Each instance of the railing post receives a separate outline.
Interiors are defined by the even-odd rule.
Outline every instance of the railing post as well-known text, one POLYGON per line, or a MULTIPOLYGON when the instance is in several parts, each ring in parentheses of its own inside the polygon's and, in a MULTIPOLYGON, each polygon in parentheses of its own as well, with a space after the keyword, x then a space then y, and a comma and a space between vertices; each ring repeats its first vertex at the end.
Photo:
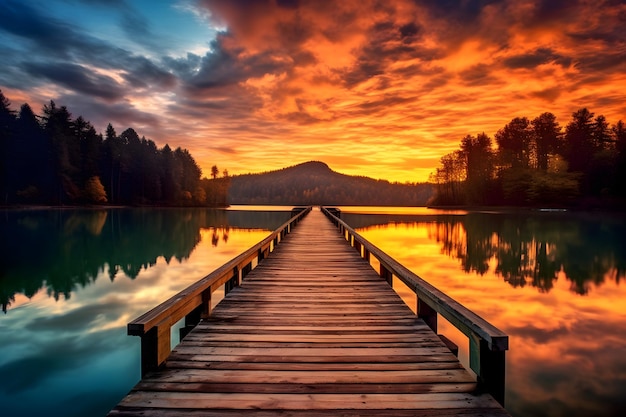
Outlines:
POLYGON ((243 281, 244 278, 251 272, 252 268, 252 261, 251 261, 244 266, 241 271, 241 280, 243 281))
POLYGON ((391 271, 387 270, 387 269, 381 262, 380 267, 380 275, 391 287, 393 283, 393 275, 391 271))
POLYGON ((212 294, 210 286, 209 288, 203 291, 202 293, 201 318, 208 318, 211 314, 211 308, 212 308, 211 304, 212 294))
POLYGON ((147 373, 158 369, 168 356, 170 352, 171 337, 169 324, 162 323, 153 327, 147 332, 141 336, 141 371, 142 377, 147 374, 147 373))
POLYGON ((200 321, 204 307, 203 303, 185 316, 185 325, 179 329, 179 337, 181 341, 200 321))
POLYGON ((224 291, 225 295, 226 295, 236 287, 239 285, 239 271, 236 265, 233 269, 233 273, 231 277, 224 285, 224 291))
POLYGON ((364 247, 363 254, 363 258, 367 261, 369 262, 370 260, 370 251, 366 248, 368 247, 364 247))
POLYGON ((487 341, 481 338, 477 334, 473 334, 469 337, 470 343, 470 367, 477 375, 479 388, 489 393, 504 407, 505 372, 506 362, 504 350, 490 349, 487 341))
POLYGON ((432 308, 425 302, 418 297, 417 300, 417 316, 423 319, 426 324, 436 333, 437 331, 437 312, 432 308))

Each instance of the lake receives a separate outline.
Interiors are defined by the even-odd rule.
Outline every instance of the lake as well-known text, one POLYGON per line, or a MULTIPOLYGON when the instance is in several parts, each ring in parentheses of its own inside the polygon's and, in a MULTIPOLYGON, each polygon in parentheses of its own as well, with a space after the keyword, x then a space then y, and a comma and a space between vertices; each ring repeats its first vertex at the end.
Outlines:
MULTIPOLYGON (((0 317, 0 414, 8 416, 104 416, 140 378, 139 338, 126 336, 126 323, 220 266, 260 240, 289 218, 290 207, 233 207, 228 210, 185 209, 0 210, 0 317)), ((342 218, 375 244, 417 274, 505 331, 510 337, 507 365, 506 407, 513 416, 623 416, 626 410, 626 225, 625 216, 595 213, 539 212, 475 212, 396 208, 342 207, 342 218)), ((441 318, 439 330, 460 346, 460 359, 467 364, 467 340, 441 318)), ((395 282, 396 291, 414 308, 416 298, 395 282)))

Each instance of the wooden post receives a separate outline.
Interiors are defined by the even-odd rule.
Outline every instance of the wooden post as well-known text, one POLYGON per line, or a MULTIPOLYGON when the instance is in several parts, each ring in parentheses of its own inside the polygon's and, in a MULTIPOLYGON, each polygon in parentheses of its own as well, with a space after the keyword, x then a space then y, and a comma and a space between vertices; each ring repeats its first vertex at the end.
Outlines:
MULTIPOLYGON (((224 290, 226 296, 233 289, 239 285, 239 271, 237 267, 234 267, 232 276, 224 285, 224 290)), ((245 266, 244 269, 245 271, 245 266)), ((243 280, 243 275, 242 278, 243 280)))
POLYGON ((362 256, 361 247, 361 243, 355 239, 353 237, 354 246, 356 250, 359 254, 359 256, 362 256))
POLYGON ((242 268, 241 273, 241 279, 243 280, 252 270, 252 261, 251 261, 248 263, 242 268))
POLYGON ((469 337, 470 343, 470 367, 477 375, 480 389, 489 393, 504 407, 505 371, 505 350, 493 350, 489 348, 487 341, 474 334, 469 337))
POLYGON ((506 364, 505 355, 505 351, 502 351, 489 349, 487 342, 482 339, 480 352, 481 356, 481 378, 478 382, 484 384, 486 390, 504 407, 505 391, 505 370, 506 364))
POLYGON ((187 334, 200 322, 204 307, 203 303, 185 316, 185 325, 179 329, 179 335, 181 342, 187 334))
POLYGON ((380 267, 380 275, 391 287, 393 283, 393 275, 381 262, 380 267))
POLYGON ((204 319, 208 318, 211 314, 211 308, 212 310, 211 302, 212 294, 210 286, 209 288, 203 291, 202 293, 201 318, 205 318, 204 319))
POLYGON ((370 262, 370 251, 369 251, 366 246, 363 251, 363 257, 366 261, 370 262))
POLYGON ((437 312, 426 303, 418 297, 417 302, 417 316, 423 319, 426 324, 436 333, 437 331, 437 312))
POLYGON ((162 323, 155 326, 146 333, 141 336, 141 371, 142 377, 149 372, 156 370, 165 362, 170 352, 170 348, 171 340, 169 323, 162 323))

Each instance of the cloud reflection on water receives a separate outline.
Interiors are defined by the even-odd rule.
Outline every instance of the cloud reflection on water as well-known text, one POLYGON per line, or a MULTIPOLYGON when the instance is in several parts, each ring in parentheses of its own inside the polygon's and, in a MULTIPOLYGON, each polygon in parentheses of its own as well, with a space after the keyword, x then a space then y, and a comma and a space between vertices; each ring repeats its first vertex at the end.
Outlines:
MULTIPOLYGON (((506 216, 486 215, 481 219, 466 216, 417 218, 388 223, 364 216, 359 219, 347 218, 348 223, 376 223, 357 230, 366 238, 423 278, 506 332, 510 338, 510 349, 507 353, 507 381, 506 406, 513 416, 618 416, 626 411, 626 308, 626 288, 623 284, 625 255, 621 241, 625 231, 623 221, 614 219, 571 219, 565 220, 532 218, 521 221, 506 216), (555 276, 538 280, 531 273, 541 266, 538 252, 526 250, 515 251, 507 249, 536 247, 545 243, 555 276), (514 268, 502 268, 503 262, 507 262, 514 268)), ((467 364, 468 341, 459 332, 451 331, 451 325, 440 319, 439 330, 460 346, 460 358, 467 364)))
POLYGON ((197 210, 124 210, 104 215, 99 211, 52 211, 10 212, 0 222, 1 261, 0 294, 8 304, 7 312, 0 315, 0 376, 0 400, 3 414, 15 417, 36 415, 59 416, 103 415, 118 402, 138 380, 140 375, 139 338, 126 336, 126 324, 234 257, 260 240, 289 217, 289 213, 232 213, 197 210), (59 279, 48 280, 52 270, 59 279))

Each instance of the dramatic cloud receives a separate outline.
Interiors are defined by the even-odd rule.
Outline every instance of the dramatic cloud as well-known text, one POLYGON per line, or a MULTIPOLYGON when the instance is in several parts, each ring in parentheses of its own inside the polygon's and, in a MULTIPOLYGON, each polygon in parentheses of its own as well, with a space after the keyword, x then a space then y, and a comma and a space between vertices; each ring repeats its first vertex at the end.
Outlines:
POLYGON ((234 173, 274 169, 309 160, 323 160, 339 171, 401 181, 424 181, 436 167, 441 156, 456 149, 462 136, 483 131, 491 135, 516 116, 534 117, 549 110, 565 125, 573 112, 584 106, 614 122, 626 117, 626 5, 624 1, 486 0, 473 1, 457 0, 351 0, 332 2, 309 0, 180 0, 168 3, 81 1, 50 1, 48 7, 31 7, 28 2, 9 0, 0 5, 0 49, 7 64, 0 72, 0 87, 11 100, 27 98, 35 108, 50 99, 67 98, 70 112, 83 115, 101 129, 110 121, 121 131, 130 125, 155 141, 188 148, 207 173, 213 163, 234 173))
POLYGON ((124 91, 118 83, 110 76, 93 74, 87 69, 79 65, 68 63, 59 63, 51 62, 43 63, 24 63, 23 67, 26 72, 33 77, 43 78, 72 90, 99 98, 112 101, 120 99, 124 97, 124 91))

